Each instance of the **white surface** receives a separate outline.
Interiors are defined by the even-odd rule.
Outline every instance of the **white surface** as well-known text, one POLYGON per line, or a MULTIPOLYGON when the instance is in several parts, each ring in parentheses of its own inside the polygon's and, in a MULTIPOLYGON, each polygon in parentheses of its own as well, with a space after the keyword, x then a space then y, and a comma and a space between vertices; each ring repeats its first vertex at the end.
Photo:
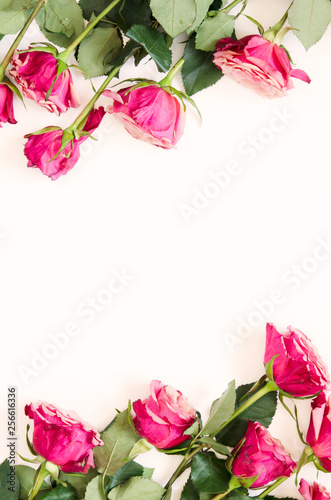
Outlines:
MULTIPOLYGON (((23 149, 23 135, 51 124, 65 127, 78 115, 75 109, 58 118, 26 100, 27 112, 16 99, 15 110, 18 125, 4 125, 0 132, 1 158, 0 202, 1 352, 1 435, 6 435, 6 397, 8 384, 18 386, 19 416, 19 452, 26 456, 24 404, 41 399, 76 412, 101 430, 114 416, 114 408, 125 409, 128 400, 148 396, 150 379, 156 378, 181 390, 206 419, 211 402, 222 393, 230 379, 236 378, 238 384, 255 380, 263 373, 264 325, 268 320, 283 328, 290 324, 304 331, 318 347, 326 363, 331 367, 330 338, 331 244, 328 252, 320 250, 320 241, 331 241, 330 89, 331 71, 331 30, 307 54, 292 33, 284 41, 298 67, 311 75, 311 85, 294 79, 295 87, 286 98, 270 101, 260 97, 226 77, 212 87, 194 96, 204 118, 201 127, 193 109, 188 108, 185 133, 176 150, 166 151, 132 139, 110 115, 106 117, 98 133, 99 142, 86 142, 83 157, 70 173, 53 183, 37 169, 27 169, 23 149), (34 375, 22 377, 22 367, 32 367, 34 356, 52 342, 50 335, 70 329, 69 322, 77 326, 76 336, 34 375), (185 222, 182 205, 204 204, 196 195, 208 189, 213 176, 237 161, 239 174, 229 177, 230 182, 185 222), (90 297, 105 298, 105 289, 115 273, 124 270, 133 278, 101 311, 86 316, 90 297), (251 137, 258 138, 258 149, 246 150, 251 137), (256 326, 244 331, 238 327, 249 320, 256 326), (256 316, 259 302, 270 311, 256 316), (280 303, 271 305, 270 296, 280 303)), ((296 460, 301 451, 293 422, 280 409, 271 429, 296 460)), ((154 479, 164 482, 175 467, 177 458, 149 453, 140 461, 157 466, 154 479)), ((252 1, 249 13, 268 26, 281 16, 290 2, 279 2, 274 14, 259 1, 252 1)), ((128 63, 121 75, 122 79, 134 76, 161 79, 151 62, 135 68, 128 63)), ((75 81, 85 104, 92 94, 89 84, 74 72, 75 81)), ((300 496, 290 480, 277 490, 277 495, 300 496)), ((301 405, 303 423, 309 418, 309 402, 301 405)), ((248 34, 253 25, 243 23, 237 36, 248 34)), ((318 480, 331 488, 331 477, 321 473, 318 480)), ((306 468, 303 475, 313 481, 315 470, 306 468)), ((1 461, 7 456, 5 442, 1 442, 1 461)), ((9 38, 0 43, 1 55, 9 44, 9 38)), ((35 28, 29 40, 42 39, 35 28)))

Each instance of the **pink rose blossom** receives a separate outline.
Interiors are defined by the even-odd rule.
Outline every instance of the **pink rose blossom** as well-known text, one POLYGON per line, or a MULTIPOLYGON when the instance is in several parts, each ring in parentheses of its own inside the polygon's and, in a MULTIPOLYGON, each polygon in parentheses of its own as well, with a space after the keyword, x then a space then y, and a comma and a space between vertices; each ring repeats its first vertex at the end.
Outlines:
POLYGON ((269 432, 264 426, 257 422, 249 421, 247 430, 245 435, 242 439, 232 451, 232 459, 230 463, 231 472, 240 479, 244 483, 247 479, 257 477, 250 487, 255 488, 263 487, 275 480, 282 477, 289 477, 295 469, 296 464, 286 452, 280 442, 280 441, 272 437, 269 432))
POLYGON ((4 83, 0 83, 0 128, 2 123, 6 123, 8 122, 12 124, 16 124, 17 122, 14 117, 13 104, 13 92, 9 86, 4 83))
POLYGON ((99 435, 90 425, 83 421, 73 412, 65 412, 48 403, 42 402, 36 407, 32 404, 25 406, 25 414, 34 421, 34 427, 32 444, 35 452, 48 461, 58 466, 63 472, 72 473, 76 472, 83 473, 87 473, 90 467, 94 467, 94 462, 92 450, 94 447, 103 445, 99 435))
MULTIPOLYGON (((28 167, 36 167, 40 169, 43 174, 54 180, 67 173, 77 162, 80 156, 79 146, 89 137, 88 135, 80 137, 79 139, 73 138, 57 156, 57 154, 61 146, 64 131, 59 128, 49 127, 49 130, 46 129, 44 133, 32 134, 25 136, 28 140, 24 149, 24 153, 28 160, 28 167)), ((83 129, 90 134, 98 127, 105 113, 103 106, 96 109, 92 110, 83 129)))
POLYGON ((287 91, 294 87, 291 77, 298 78, 309 84, 311 80, 304 71, 297 69, 292 69, 290 61, 286 51, 282 48, 259 35, 250 35, 238 40, 230 38, 222 38, 217 42, 213 60, 216 65, 223 73, 231 76, 238 82, 248 87, 253 89, 260 94, 271 98, 286 95, 287 91))
POLYGON ((135 415, 133 421, 137 432, 151 444, 161 449, 170 448, 178 445, 190 437, 182 434, 193 424, 196 416, 196 412, 190 405, 186 397, 180 392, 168 385, 164 385, 160 381, 154 380, 151 383, 151 395, 143 401, 138 400, 133 403, 133 408, 135 415))
POLYGON ((331 472, 331 395, 327 399, 322 392, 319 396, 312 401, 312 408, 310 420, 306 438, 307 443, 312 449, 314 454, 318 459, 320 464, 326 471, 331 472))
POLYGON ((287 332, 283 334, 279 332, 272 324, 268 323, 266 329, 266 343, 264 359, 265 366, 276 356, 273 362, 273 379, 280 390, 294 397, 307 397, 315 395, 329 384, 329 377, 327 368, 321 359, 316 349, 304 333, 299 330, 289 327, 287 332))
POLYGON ((69 107, 77 108, 80 104, 80 100, 77 92, 72 82, 72 76, 68 68, 57 77, 58 66, 58 62, 55 56, 51 53, 37 50, 33 52, 18 51, 14 53, 12 60, 13 67, 9 73, 21 87, 24 96, 33 100, 50 111, 58 115, 66 111, 69 107), (54 81, 56 80, 50 95, 46 101, 46 96, 54 81))
POLYGON ((311 487, 305 479, 301 479, 300 483, 299 492, 302 496, 303 496, 304 500, 330 500, 331 498, 330 494, 323 485, 314 482, 312 486, 311 487))
POLYGON ((103 93, 115 101, 107 110, 118 118, 125 128, 133 137, 166 149, 169 149, 175 146, 183 134, 185 119, 185 113, 183 108, 178 99, 162 88, 155 85, 151 85, 130 90, 132 87, 125 88, 116 93, 107 90, 103 93))

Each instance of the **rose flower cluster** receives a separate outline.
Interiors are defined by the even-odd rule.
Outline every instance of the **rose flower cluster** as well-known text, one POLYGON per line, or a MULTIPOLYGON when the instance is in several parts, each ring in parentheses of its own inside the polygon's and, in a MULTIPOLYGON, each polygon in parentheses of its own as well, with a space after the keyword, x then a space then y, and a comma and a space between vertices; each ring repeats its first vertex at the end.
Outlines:
MULTIPOLYGON (((135 498, 138 492, 154 500, 170 499, 174 482, 189 468, 190 473, 182 491, 181 499, 207 497, 213 500, 232 498, 235 491, 245 498, 251 497, 250 492, 260 491, 258 498, 267 497, 279 485, 293 475, 300 495, 305 500, 331 500, 331 493, 319 482, 310 483, 303 477, 299 478, 306 463, 312 462, 318 471, 331 472, 331 416, 330 381, 327 368, 312 343, 304 333, 291 327, 285 332, 279 332, 273 324, 267 324, 264 360, 265 374, 254 384, 236 387, 233 380, 223 395, 212 404, 209 417, 203 422, 200 414, 180 391, 157 380, 150 382, 150 396, 130 403, 127 409, 118 413, 100 434, 73 412, 66 412, 46 402, 26 405, 25 413, 33 422, 33 436, 29 448, 35 458, 27 460, 38 465, 33 482, 26 492, 26 499, 33 500, 43 491, 43 498, 60 498, 66 487, 69 500, 84 496, 85 500, 135 498), (290 412, 283 399, 311 398, 311 416, 307 432, 301 432, 296 412, 297 426, 303 445, 301 457, 291 457, 282 443, 267 428, 276 410, 277 400, 290 412), (173 453, 182 455, 182 461, 164 487, 152 480, 150 472, 133 459, 153 448, 172 457, 173 453), (80 474, 75 480, 71 485, 71 474, 80 474), (50 476, 53 482, 46 482, 50 476)), ((17 464, 15 471, 23 492, 25 487, 26 467, 17 464)))
MULTIPOLYGON (((67 37, 62 52, 52 43, 45 42, 33 43, 27 48, 18 50, 18 46, 33 20, 37 20, 44 35, 53 41, 47 22, 44 26, 41 21, 51 15, 44 0, 34 1, 34 7, 0 65, 0 123, 17 124, 14 114, 16 97, 30 99, 48 111, 59 116, 71 108, 78 108, 83 100, 75 88, 71 68, 84 72, 86 77, 107 76, 89 103, 85 105, 72 125, 64 129, 51 125, 33 133, 27 133, 24 151, 29 167, 37 168, 54 181, 73 168, 80 156, 79 148, 84 139, 91 137, 94 130, 100 125, 104 113, 94 107, 101 95, 109 97, 111 101, 106 111, 118 120, 132 137, 164 149, 170 149, 176 146, 184 131, 186 109, 185 100, 195 106, 191 95, 215 83, 224 75, 228 75, 245 86, 268 98, 281 97, 294 87, 293 77, 309 84, 310 78, 304 71, 292 67, 291 59, 284 47, 280 46, 283 36, 289 29, 284 23, 292 20, 287 11, 281 20, 265 32, 260 23, 248 16, 258 27, 260 34, 250 34, 237 40, 234 33, 234 23, 247 7, 247 0, 237 0, 216 10, 215 2, 205 2, 200 8, 198 19, 193 23, 188 9, 179 22, 174 23, 174 13, 164 9, 159 12, 148 0, 140 0, 142 12, 134 21, 132 12, 137 8, 134 0, 103 2, 104 9, 95 2, 78 2, 71 0, 67 2, 71 9, 81 16, 80 20, 71 18, 64 8, 61 32, 57 34, 57 40, 67 37), (133 56, 137 63, 147 55, 154 60, 159 70, 167 74, 159 82, 140 78, 116 92, 106 88, 129 58, 133 56), (172 51, 167 45, 170 40, 186 30, 192 34, 186 42, 192 48, 171 67, 172 51), (84 49, 90 41, 97 55, 89 75, 83 67, 91 68, 91 58, 84 59, 84 49), (106 19, 114 27, 105 42, 102 38, 99 23, 106 19), (222 32, 230 34, 218 40, 213 39, 206 28, 212 18, 216 34, 221 26, 222 32), (180 70, 182 75, 184 91, 172 86, 173 79, 180 70), (70 30, 73 22, 81 22, 81 28, 75 39, 70 30), (113 38, 116 46, 104 54, 106 43, 113 38), (235 16, 229 13, 237 4, 242 4, 240 13, 235 16), (70 57, 78 58, 78 65, 68 63, 70 57), (194 74, 199 75, 196 85, 191 81, 194 74), (206 51, 206 56, 201 63, 200 51, 206 51), (125 37, 130 40, 124 45, 125 37)), ((62 15, 60 10, 56 15, 62 15)))

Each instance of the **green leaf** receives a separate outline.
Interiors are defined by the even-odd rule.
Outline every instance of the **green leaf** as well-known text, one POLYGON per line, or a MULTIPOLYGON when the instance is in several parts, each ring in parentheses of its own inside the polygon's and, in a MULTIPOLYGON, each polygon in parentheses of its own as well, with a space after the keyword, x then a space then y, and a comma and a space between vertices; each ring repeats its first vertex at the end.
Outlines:
POLYGON ((43 8, 39 13, 36 18, 40 28, 47 38, 52 42, 62 47, 68 47, 84 29, 84 22, 81 8, 80 7, 75 0, 47 0, 43 8))
POLYGON ((213 0, 196 0, 196 17, 194 22, 192 26, 189 28, 188 33, 192 33, 191 32, 196 30, 206 17, 207 14, 210 6, 213 2, 213 0))
POLYGON ((17 10, 30 10, 34 8, 38 1, 39 0, 14 0, 12 3, 12 9, 17 10))
POLYGON ((185 48, 184 57, 185 62, 182 68, 182 77, 186 93, 190 96, 216 83, 224 74, 217 68, 213 62, 213 53, 195 49, 195 38, 191 37, 187 43, 185 48))
POLYGON ((136 24, 141 25, 145 25, 150 26, 152 21, 151 22, 152 13, 149 4, 148 0, 126 0, 122 5, 119 10, 118 14, 116 16, 116 21, 122 30, 125 32, 132 26, 136 24))
MULTIPOLYGON (((277 403, 277 392, 273 391, 268 393, 259 399, 248 408, 230 423, 222 432, 217 435, 217 440, 220 440, 224 444, 228 446, 236 446, 236 445, 244 435, 247 429, 248 422, 249 418, 250 420, 259 422, 267 428, 270 424, 276 411, 277 403)), ((239 405, 239 401, 251 388, 255 384, 247 384, 238 387, 236 393, 236 409, 248 398, 243 399, 239 405)))
MULTIPOLYGON (((23 465, 16 465, 15 468, 16 474, 21 486, 20 496, 20 500, 27 500, 29 492, 33 485, 34 481, 35 469, 31 467, 23 465)), ((41 486, 39 494, 37 497, 38 500, 42 494, 46 491, 50 490, 50 485, 44 481, 41 486)))
POLYGON ((91 467, 86 474, 66 474, 60 471, 59 478, 60 481, 67 482, 76 490, 78 498, 84 498, 85 494, 86 488, 90 481, 95 477, 96 477, 97 473, 96 469, 91 467))
POLYGON ((122 47, 122 41, 117 28, 112 26, 108 27, 98 27, 94 29, 92 33, 83 40, 79 46, 78 55, 78 60, 81 67, 87 72, 90 77, 100 76, 105 74, 106 68, 105 61, 106 55, 108 63, 119 54, 122 47))
POLYGON ((200 26, 197 32, 196 41, 196 48, 200 50, 210 51, 214 51, 216 42, 220 39, 225 37, 229 37, 232 35, 234 28, 234 23, 235 17, 231 15, 226 14, 222 12, 218 12, 215 16, 207 18, 200 26))
POLYGON ((206 444, 210 445, 212 449, 218 453, 223 455, 228 456, 230 455, 230 452, 227 447, 222 444, 217 442, 215 439, 208 436, 205 436, 201 438, 200 437, 199 441, 206 444))
POLYGON ((148 52, 157 65, 159 70, 163 72, 167 71, 170 69, 172 58, 171 50, 167 46, 165 35, 148 26, 140 25, 134 25, 126 32, 126 36, 138 43, 148 52))
POLYGON ((74 488, 69 485, 66 487, 61 484, 58 484, 55 488, 46 493, 40 497, 40 500, 77 500, 77 494, 74 488))
POLYGON ((143 477, 147 479, 151 479, 154 469, 146 468, 134 461, 131 461, 124 464, 116 473, 111 479, 107 487, 107 492, 116 487, 126 482, 129 478, 134 476, 139 477, 143 477))
POLYGON ((164 488, 163 488, 157 483, 149 479, 142 478, 136 477, 132 477, 125 483, 111 490, 108 496, 108 500, 160 500, 165 492, 164 488))
POLYGON ((192 461, 191 476, 195 488, 201 493, 215 494, 225 492, 228 488, 229 482, 231 477, 225 466, 225 461, 217 458, 214 454, 210 452, 206 453, 202 452, 195 455, 192 461))
POLYGON ((18 32, 23 26, 25 22, 25 15, 23 10, 18 11, 16 10, 5 10, 7 11, 0 10, 0 33, 5 35, 8 34, 14 34, 18 32))
POLYGON ((15 471, 15 467, 9 464, 9 462, 6 458, 6 460, 0 464, 0 496, 1 500, 18 500, 20 492, 20 485, 15 471))
POLYGON ((229 384, 227 389, 220 398, 214 401, 212 405, 209 417, 206 423, 201 432, 201 435, 207 435, 215 433, 220 427, 224 423, 232 416, 235 406, 236 395, 235 384, 234 380, 229 383, 229 384))
POLYGON ((185 31, 194 23, 196 16, 196 5, 195 0, 174 0, 170 1, 160 0, 151 0, 150 5, 154 16, 159 22, 168 34, 174 37, 185 31))
POLYGON ((140 437, 134 433, 130 426, 128 418, 128 410, 125 410, 117 415, 109 427, 101 433, 101 438, 104 443, 104 446, 94 448, 95 463, 99 472, 113 476, 123 465, 123 460, 127 459, 135 445, 140 439, 140 437))
POLYGON ((181 500, 199 500, 199 494, 194 486, 193 482, 190 476, 185 485, 182 492, 181 496, 181 500))
POLYGON ((331 20, 331 4, 330 0, 294 0, 288 14, 288 20, 296 35, 307 50, 319 40, 320 40, 331 20))
POLYGON ((105 493, 102 486, 102 476, 97 476, 90 481, 87 486, 84 499, 87 500, 105 500, 105 493))

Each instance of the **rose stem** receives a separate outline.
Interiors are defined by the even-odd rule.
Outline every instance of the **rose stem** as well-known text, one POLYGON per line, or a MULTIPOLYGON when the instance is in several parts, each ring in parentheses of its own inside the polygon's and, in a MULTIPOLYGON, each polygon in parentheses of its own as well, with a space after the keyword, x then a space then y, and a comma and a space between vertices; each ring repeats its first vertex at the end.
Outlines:
POLYGON ((172 84, 172 81, 174 77, 180 70, 185 62, 183 58, 182 58, 177 61, 177 62, 170 70, 168 73, 159 83, 162 87, 169 86, 172 84))
POLYGON ((19 33, 12 44, 5 57, 0 65, 0 82, 4 78, 5 71, 13 55, 15 50, 21 41, 29 27, 32 22, 43 5, 46 0, 40 0, 35 7, 19 33))
POLYGON ((233 2, 228 5, 228 6, 223 9, 221 9, 221 13, 222 12, 226 14, 228 14, 230 10, 231 10, 237 5, 243 2, 243 0, 234 0, 233 2))
POLYGON ((115 75, 119 72, 120 66, 116 66, 111 72, 104 81, 93 97, 87 105, 82 111, 72 125, 65 130, 72 133, 75 130, 80 130, 80 127, 85 121, 92 109, 93 109, 94 105, 99 98, 102 93, 115 75))
MULTIPOLYGON (((276 391, 278 388, 274 382, 269 380, 265 385, 250 397, 250 398, 237 408, 230 418, 223 424, 220 427, 217 431, 210 435, 210 437, 214 437, 222 430, 232 421, 250 406, 266 394, 270 392, 276 391)), ((203 428, 198 435, 194 438, 189 447, 181 463, 173 474, 168 482, 165 487, 166 491, 184 471, 188 466, 188 464, 194 456, 202 450, 207 445, 203 443, 199 445, 190 453, 192 446, 196 440, 198 440, 199 436, 203 430, 203 428)))
POLYGON ((69 47, 59 54, 57 58, 61 60, 66 63, 68 60, 71 53, 91 31, 116 5, 123 0, 115 0, 107 6, 94 20, 89 23, 83 31, 73 42, 69 47))
POLYGON ((258 496, 254 498, 261 499, 262 499, 275 489, 278 485, 282 484, 284 481, 288 479, 288 477, 281 477, 259 495, 260 496, 258 496))
POLYGON ((49 471, 45 468, 47 463, 45 460, 39 467, 36 472, 33 486, 28 495, 28 500, 32 500, 35 498, 39 491, 45 478, 49 475, 49 471))

